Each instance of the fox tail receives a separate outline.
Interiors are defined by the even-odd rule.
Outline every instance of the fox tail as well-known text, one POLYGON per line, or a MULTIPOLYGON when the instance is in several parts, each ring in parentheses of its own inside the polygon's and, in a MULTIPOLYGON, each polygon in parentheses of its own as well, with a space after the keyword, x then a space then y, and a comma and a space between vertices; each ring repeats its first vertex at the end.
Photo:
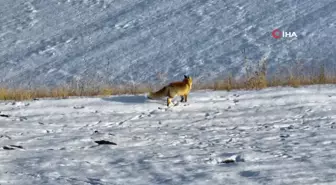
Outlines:
POLYGON ((166 95, 167 93, 167 87, 163 87, 163 88, 156 92, 150 92, 148 96, 146 96, 150 99, 155 99, 160 98, 166 95))

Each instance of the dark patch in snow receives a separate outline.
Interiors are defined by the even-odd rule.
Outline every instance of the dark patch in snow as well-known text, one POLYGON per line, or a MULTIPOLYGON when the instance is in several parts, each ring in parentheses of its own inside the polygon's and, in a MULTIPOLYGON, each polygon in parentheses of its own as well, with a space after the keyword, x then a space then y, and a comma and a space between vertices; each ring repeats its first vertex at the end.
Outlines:
POLYGON ((287 134, 281 134, 280 137, 283 138, 287 138, 291 135, 287 134))
POLYGON ((4 114, 0 114, 0 117, 6 117, 6 118, 10 117, 10 115, 4 114))
POLYGON ((15 150, 15 148, 23 149, 23 147, 18 145, 10 145, 8 146, 4 146, 3 149, 6 150, 15 150))
POLYGON ((252 171, 246 170, 248 171, 242 171, 238 174, 240 174, 240 176, 245 177, 252 177, 257 176, 261 173, 258 171, 252 171))
POLYGON ((95 143, 97 143, 99 145, 118 145, 115 143, 110 141, 102 140, 98 140, 100 141, 95 141, 95 143))
POLYGON ((23 147, 19 145, 10 145, 11 147, 23 149, 23 147))
POLYGON ((28 119, 25 117, 20 117, 19 119, 20 121, 24 121, 28 119))
POLYGON ((0 135, 0 138, 5 138, 10 139, 12 138, 6 135, 0 135))
POLYGON ((14 150, 14 148, 6 146, 4 146, 3 149, 6 150, 14 150))
POLYGON ((235 160, 231 159, 228 159, 221 161, 221 163, 235 163, 235 160))
POLYGON ((82 106, 75 106, 72 108, 77 109, 82 109, 86 107, 82 106))

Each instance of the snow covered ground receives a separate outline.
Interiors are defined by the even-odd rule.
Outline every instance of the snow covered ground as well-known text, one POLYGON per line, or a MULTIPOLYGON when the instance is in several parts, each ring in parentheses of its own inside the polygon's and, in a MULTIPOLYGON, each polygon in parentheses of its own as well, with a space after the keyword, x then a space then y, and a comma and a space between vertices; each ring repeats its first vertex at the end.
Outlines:
POLYGON ((191 94, 188 102, 166 109, 164 100, 147 100, 144 95, 134 96, 115 96, 103 98, 75 98, 59 100, 38 100, 26 102, 0 102, 0 185, 60 184, 58 185, 74 184, 82 185, 89 184, 96 185, 107 184, 111 185, 148 184, 212 184, 273 184, 336 184, 336 105, 335 86, 324 85, 299 88, 271 88, 259 91, 241 91, 225 92, 199 91, 191 94), (98 145, 95 141, 108 141, 112 143, 98 145))

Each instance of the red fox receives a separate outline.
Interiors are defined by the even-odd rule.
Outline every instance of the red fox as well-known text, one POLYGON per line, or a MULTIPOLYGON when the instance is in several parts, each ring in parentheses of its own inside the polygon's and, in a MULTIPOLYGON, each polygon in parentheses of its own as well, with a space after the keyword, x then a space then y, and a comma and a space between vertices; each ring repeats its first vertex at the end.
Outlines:
POLYGON ((182 81, 177 82, 173 82, 164 87, 160 90, 156 92, 150 92, 148 96, 149 99, 154 99, 164 97, 168 97, 167 100, 167 106, 169 106, 171 102, 172 99, 177 95, 181 96, 181 102, 187 102, 187 98, 190 91, 192 87, 192 78, 188 76, 184 75, 184 80, 182 81))

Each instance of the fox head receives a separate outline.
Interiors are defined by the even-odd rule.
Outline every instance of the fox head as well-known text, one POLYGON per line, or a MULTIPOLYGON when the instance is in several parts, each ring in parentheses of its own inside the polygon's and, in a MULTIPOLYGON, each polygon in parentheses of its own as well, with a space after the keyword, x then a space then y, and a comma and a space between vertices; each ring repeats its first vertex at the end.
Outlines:
POLYGON ((184 75, 184 79, 183 82, 187 83, 190 87, 191 89, 192 83, 192 78, 190 76, 184 75))

